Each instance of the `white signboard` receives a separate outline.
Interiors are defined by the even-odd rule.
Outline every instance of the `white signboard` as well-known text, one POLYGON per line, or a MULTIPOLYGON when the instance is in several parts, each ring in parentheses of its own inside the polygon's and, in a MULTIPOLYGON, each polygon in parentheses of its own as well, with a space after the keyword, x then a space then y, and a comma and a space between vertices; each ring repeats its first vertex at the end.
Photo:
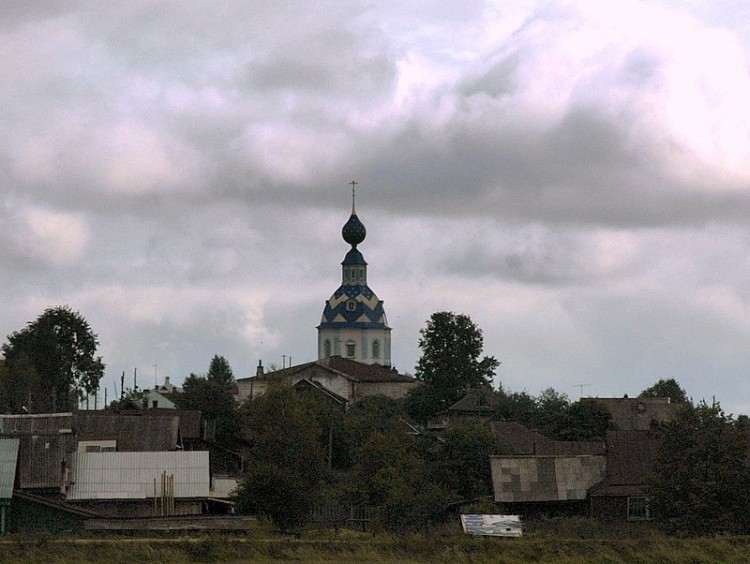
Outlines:
POLYGON ((520 515, 494 515, 472 514, 461 515, 462 526, 465 533, 480 536, 519 537, 522 535, 520 515))

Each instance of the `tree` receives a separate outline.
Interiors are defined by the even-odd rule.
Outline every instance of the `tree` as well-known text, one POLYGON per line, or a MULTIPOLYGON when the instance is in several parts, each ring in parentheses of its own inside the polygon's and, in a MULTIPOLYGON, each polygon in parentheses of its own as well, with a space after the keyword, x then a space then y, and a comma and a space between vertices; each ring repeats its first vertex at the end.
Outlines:
POLYGON ((422 419, 440 412, 462 397, 468 387, 489 386, 499 363, 494 357, 488 356, 481 357, 483 349, 483 337, 481 329, 466 315, 443 311, 434 313, 420 332, 419 346, 423 350, 414 375, 429 388, 419 393, 430 399, 430 404, 426 406, 422 401, 422 419))
POLYGON ((210 362, 209 370, 206 376, 192 374, 184 381, 181 394, 176 398, 176 403, 180 408, 201 411, 203 418, 215 424, 215 438, 216 442, 228 448, 235 448, 239 445, 240 426, 239 415, 235 407, 234 392, 235 382, 231 367, 226 359, 222 356, 215 355, 210 362))
POLYGON ((353 470, 347 478, 348 494, 344 500, 354 504, 364 504, 380 508, 380 522, 389 529, 401 532, 423 528, 445 519, 447 506, 456 499, 449 489, 440 486, 432 476, 423 458, 418 455, 414 438, 395 431, 375 431, 357 452, 353 470))
POLYGON ((663 441, 655 466, 651 482, 652 504, 656 517, 669 533, 682 536, 699 536, 723 533, 747 533, 750 528, 750 498, 746 495, 750 488, 750 474, 746 465, 748 445, 744 434, 722 410, 718 404, 710 406, 702 402, 696 407, 688 405, 663 426, 663 441))
POLYGON ((345 412, 340 430, 334 441, 339 451, 338 461, 340 467, 350 467, 356 453, 370 438, 374 433, 391 431, 395 432, 402 431, 407 427, 402 423, 403 415, 403 408, 399 402, 386 396, 375 395, 363 398, 355 403, 345 412))
POLYGON ((612 419, 612 414, 603 403, 593 398, 583 398, 570 405, 559 413, 556 419, 552 424, 549 435, 553 438, 568 441, 605 441, 607 431, 615 428, 612 419))
POLYGON ((236 494, 237 508, 242 513, 258 513, 269 516, 279 527, 286 528, 302 524, 313 503, 319 496, 324 458, 319 439, 321 432, 314 416, 290 386, 272 387, 264 394, 247 402, 242 408, 244 437, 251 446, 246 457, 247 463, 246 472, 241 481, 236 494))
POLYGON ((679 385, 675 379, 661 379, 650 387, 644 390, 640 393, 639 397, 669 397, 671 402, 676 403, 686 403, 689 401, 685 390, 679 385))
POLYGON ((236 382, 229 362, 222 356, 214 355, 210 363, 208 371, 206 375, 207 380, 215 383, 226 389, 231 393, 233 393, 236 382))
POLYGON ((51 412, 74 409, 80 397, 97 392, 105 367, 101 357, 95 356, 99 342, 85 318, 78 312, 67 306, 57 306, 45 310, 35 321, 31 322, 23 329, 8 335, 8 340, 2 347, 5 359, 5 370, 0 371, 3 391, 7 394, 4 399, 6 409, 15 412, 25 409, 32 412, 51 412))
POLYGON ((493 494, 490 464, 491 455, 505 454, 505 450, 488 426, 482 425, 457 425, 449 428, 439 448, 437 455, 436 475, 437 479, 443 486, 456 492, 465 500, 493 494))

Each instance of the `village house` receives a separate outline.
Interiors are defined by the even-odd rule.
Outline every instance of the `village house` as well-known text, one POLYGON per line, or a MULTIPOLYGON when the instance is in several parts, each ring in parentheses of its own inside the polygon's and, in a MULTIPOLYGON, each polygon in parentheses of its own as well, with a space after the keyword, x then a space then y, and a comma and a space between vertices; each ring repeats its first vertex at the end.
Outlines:
POLYGON ((351 403, 368 396, 381 395, 395 399, 400 399, 419 384, 417 380, 410 376, 398 373, 395 369, 375 364, 367 364, 338 356, 333 356, 264 374, 262 365, 258 367, 258 372, 254 377, 238 379, 237 384, 238 393, 236 399, 240 403, 263 394, 272 385, 281 384, 293 386, 304 380, 316 386, 320 386, 351 403))

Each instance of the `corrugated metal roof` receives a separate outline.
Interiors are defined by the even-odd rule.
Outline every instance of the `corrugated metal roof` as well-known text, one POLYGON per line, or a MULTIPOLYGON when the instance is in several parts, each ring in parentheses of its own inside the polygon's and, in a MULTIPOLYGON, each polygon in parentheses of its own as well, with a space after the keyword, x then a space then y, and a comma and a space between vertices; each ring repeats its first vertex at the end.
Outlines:
POLYGON ((200 451, 178 452, 120 452, 76 453, 72 455, 73 473, 73 481, 68 492, 68 500, 148 499, 154 497, 154 479, 157 485, 157 496, 161 495, 161 480, 163 474, 174 476, 174 498, 196 498, 209 496, 210 479, 208 451, 200 451))
POLYGON ((14 438, 8 439, 0 439, 0 499, 11 499, 14 485, 16 470, 19 445, 19 439, 14 438))

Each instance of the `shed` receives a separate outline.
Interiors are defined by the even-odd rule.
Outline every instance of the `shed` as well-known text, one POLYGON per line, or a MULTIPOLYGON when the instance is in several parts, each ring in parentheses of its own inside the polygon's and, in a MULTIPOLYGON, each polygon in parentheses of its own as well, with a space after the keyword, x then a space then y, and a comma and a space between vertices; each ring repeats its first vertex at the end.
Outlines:
POLYGON ((176 452, 79 452, 72 455, 72 481, 67 490, 67 500, 107 515, 116 516, 192 515, 203 513, 204 503, 210 495, 209 457, 206 451, 176 452))

